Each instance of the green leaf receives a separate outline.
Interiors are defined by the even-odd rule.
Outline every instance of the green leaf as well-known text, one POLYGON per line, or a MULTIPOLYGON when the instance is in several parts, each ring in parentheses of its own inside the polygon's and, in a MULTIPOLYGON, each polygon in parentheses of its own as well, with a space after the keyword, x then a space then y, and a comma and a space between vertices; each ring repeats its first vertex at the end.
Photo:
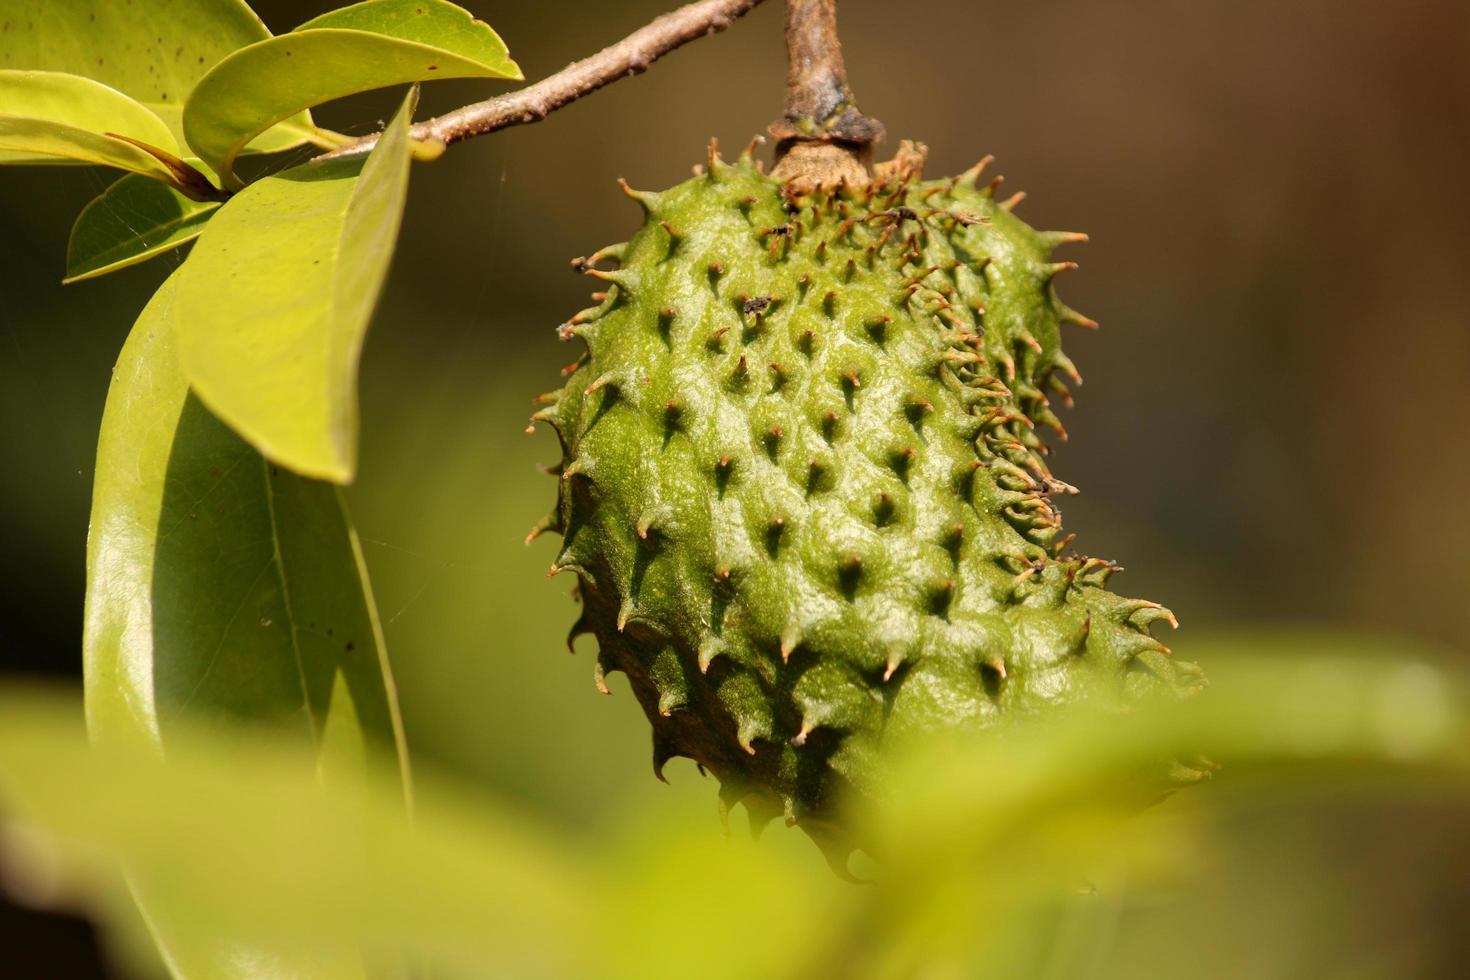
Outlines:
POLYGON ((46 879, 66 895, 96 905, 97 887, 122 861, 142 890, 166 902, 180 941, 166 946, 171 971, 179 977, 324 977, 400 975, 404 954, 435 954, 469 969, 458 975, 520 977, 598 975, 584 948, 564 940, 594 930, 593 861, 580 862, 510 810, 456 788, 429 783, 411 822, 391 773, 376 769, 323 781, 313 752, 265 734, 215 729, 181 722, 166 756, 124 741, 86 745, 70 704, 14 688, 0 690, 0 835, 6 842, 7 883, 46 879), (332 951, 354 950, 354 963, 332 951))
POLYGON ((298 111, 362 91, 437 78, 470 77, 518 79, 522 77, 500 38, 485 24, 446 0, 369 0, 311 20, 292 33, 250 45, 223 60, 200 81, 184 108, 184 128, 188 144, 232 187, 240 186, 232 171, 235 158, 256 135, 298 111))
POLYGON ((224 717, 279 726, 319 745, 344 692, 362 728, 392 751, 404 753, 393 685, 356 537, 335 487, 295 476, 272 465, 209 413, 189 392, 174 351, 176 296, 183 273, 175 272, 141 314, 116 366, 100 435, 88 551, 89 571, 84 648, 89 722, 98 741, 135 733, 166 745, 169 725, 182 716, 224 717))
POLYGON ((106 274, 141 262, 191 241, 198 236, 219 204, 212 202, 198 202, 159 182, 139 175, 129 174, 114 183, 82 211, 73 227, 68 248, 65 282, 73 282, 106 274))
MULTIPOLYGON (((0 31, 0 68, 56 71, 88 77, 112 87, 150 108, 172 127, 178 145, 183 145, 182 105, 199 78, 231 52, 272 36, 243 0, 46 0, 32 5, 37 13, 23 16, 18 12, 3 14, 5 30, 0 31)), ((282 124, 251 146, 258 150, 275 150, 322 140, 304 113, 282 124)))
MULTIPOLYGON (((100 434, 88 550, 88 583, 84 641, 87 721, 98 746, 144 745, 174 753, 188 742, 191 724, 205 718, 238 721, 293 737, 333 772, 361 767, 363 757, 396 756, 407 792, 407 758, 394 688, 358 541, 336 487, 295 476, 270 464, 191 396, 177 363, 172 319, 179 272, 157 291, 135 325, 116 367, 100 434)), ((134 892, 166 954, 180 976, 234 976, 262 952, 221 945, 230 937, 200 933, 190 907, 142 868, 133 878, 134 892)), ((356 952, 339 950, 314 959, 302 975, 355 976, 356 952)))
MULTIPOLYGON (((1064 714, 1008 735, 944 738, 899 761, 890 801, 864 818, 888 847, 877 883, 853 889, 823 871, 812 847, 770 833, 757 848, 719 840, 713 816, 659 801, 656 811, 629 813, 627 834, 599 833, 595 858, 553 845, 540 829, 460 787, 427 781, 411 832, 383 775, 319 784, 314 757, 269 739, 189 728, 164 761, 123 741, 86 751, 68 709, 29 692, 0 690, 0 815, 13 881, 39 880, 68 898, 88 896, 106 857, 119 857, 173 897, 202 935, 224 923, 261 943, 299 956, 332 944, 361 944, 373 966, 402 953, 440 954, 472 976, 751 977, 1074 976, 1089 971, 1014 968, 1019 946, 1049 945, 1044 916, 1085 880, 1116 901, 1135 880, 1146 905, 1160 911, 1158 882, 1219 877, 1221 816, 1244 803, 1259 823, 1262 802, 1292 803, 1316 790, 1334 814, 1344 815, 1355 788, 1377 798, 1464 801, 1470 793, 1470 697, 1465 678, 1420 660, 1412 647, 1386 644, 1365 657, 1295 656, 1293 644, 1278 641, 1228 669, 1211 659, 1219 684, 1193 703, 1120 715, 1064 714), (1151 808, 1138 772, 1203 746, 1226 764, 1215 781, 1151 808)), ((1265 884, 1282 885, 1281 866, 1256 869, 1265 884)), ((1287 963, 1299 963, 1299 936, 1288 934, 1287 963)))
POLYGON ((1387 797, 1395 790, 1449 800, 1470 798, 1470 686, 1464 673, 1441 669, 1411 643, 1366 643, 1350 635, 1320 638, 1331 653, 1307 655, 1299 636, 1278 635, 1243 649, 1239 639, 1200 659, 1209 665, 1211 687, 1196 698, 1121 715, 1087 709, 1038 718, 1012 732, 922 746, 889 783, 885 813, 864 814, 894 875, 888 882, 906 908, 885 949, 889 975, 1036 976, 1038 968, 998 965, 1028 932, 1017 918, 1076 888, 1080 868, 1092 884, 1177 875, 1212 844, 1185 845, 1169 834, 1169 824, 1235 805, 1297 799, 1317 790, 1339 811, 1354 790, 1387 797), (1152 807, 1164 793, 1158 775, 1171 760, 1202 756, 1221 766, 1210 785, 1184 789, 1165 807, 1152 807), (949 921, 948 934, 937 933, 934 924, 949 921), (962 908, 967 928, 953 917, 962 908))
POLYGON ((176 173, 158 157, 132 142, 146 144, 176 158, 179 146, 164 122, 146 107, 113 88, 84 77, 57 72, 2 69, 0 73, 0 155, 0 162, 18 163, 67 161, 112 166, 171 182, 176 173))
POLYGON ((357 368, 366 329, 389 263, 405 199, 410 161, 409 121, 412 94, 366 160, 342 159, 310 164, 259 180, 231 199, 213 217, 181 271, 176 308, 179 349, 184 371, 199 398, 269 458, 304 475, 344 483, 353 479, 357 457, 357 368))

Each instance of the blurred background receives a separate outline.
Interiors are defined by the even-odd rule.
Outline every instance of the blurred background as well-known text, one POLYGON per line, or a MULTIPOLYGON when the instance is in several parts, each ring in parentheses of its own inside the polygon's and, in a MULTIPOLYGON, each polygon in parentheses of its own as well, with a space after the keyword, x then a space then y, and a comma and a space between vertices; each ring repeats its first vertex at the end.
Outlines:
MULTIPOLYGON (((1470 8, 1461 0, 1199 0, 1186 4, 1161 0, 843 0, 840 19, 852 82, 864 110, 886 122, 890 136, 927 142, 931 177, 956 172, 992 152, 1012 188, 1031 193, 1018 212, 1034 225, 1091 234, 1063 288, 1067 300, 1104 324, 1063 338, 1086 379, 1053 469, 1083 491, 1064 513, 1082 551, 1122 562, 1115 589, 1169 604, 1184 625, 1170 645, 1189 657, 1192 637, 1239 627, 1286 629, 1319 623, 1470 651, 1467 605, 1470 319, 1470 8)), ((545 579, 555 545, 520 543, 555 493, 534 464, 557 459, 553 436, 522 434, 532 395, 559 385, 557 369, 576 354, 555 340, 554 327, 585 304, 589 286, 567 261, 630 234, 640 216, 613 181, 658 189, 685 178, 713 135, 732 154, 780 112, 784 66, 779 2, 772 0, 739 23, 540 123, 473 141, 414 171, 406 224, 363 362, 363 467, 349 498, 364 539, 415 758, 470 779, 574 834, 597 834, 671 794, 713 803, 713 786, 676 761, 670 788, 651 779, 646 726, 625 686, 600 699, 592 685, 592 640, 573 658, 561 641, 574 614, 565 579, 545 579)), ((137 312, 178 256, 68 287, 60 284, 70 222, 112 175, 78 169, 8 168, 0 176, 0 673, 78 677, 86 529, 94 444, 113 360, 137 312)), ((1443 812, 1391 809, 1343 829, 1301 815, 1246 823, 1273 829, 1259 856, 1309 838, 1344 879, 1312 887, 1371 893, 1374 928, 1395 927, 1402 942, 1337 972, 1262 961, 1251 943, 1229 948, 1206 976, 1449 976, 1466 953, 1434 929, 1470 876, 1470 861, 1432 861, 1389 827, 1447 834, 1443 812), (1388 848, 1362 856, 1362 833, 1388 848)), ((530 80, 546 75, 639 27, 673 0, 461 2, 500 31, 530 80)), ((1 906, 0 935, 19 928, 51 976, 108 976, 82 923, 1 906)), ((320 110, 318 121, 349 134, 373 131, 400 96, 381 92, 320 110)), ((319 0, 255 0, 255 9, 278 32, 336 5, 319 0)), ((481 98, 509 86, 445 82, 426 88, 421 116, 481 98)), ((1263 932, 1290 932, 1279 883, 1254 882, 1263 932)), ((1365 909, 1345 906, 1325 935, 1361 935, 1365 909)), ((1124 937, 1116 975, 1150 975, 1124 937)), ((1186 939, 1191 928, 1154 909, 1160 927, 1186 939)))

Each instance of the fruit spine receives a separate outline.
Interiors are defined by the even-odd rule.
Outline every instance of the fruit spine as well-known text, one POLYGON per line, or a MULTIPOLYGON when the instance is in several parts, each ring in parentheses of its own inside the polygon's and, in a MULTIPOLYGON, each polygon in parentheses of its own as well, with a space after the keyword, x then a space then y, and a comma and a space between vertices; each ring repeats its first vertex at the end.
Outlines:
POLYGON ((607 285, 559 334, 586 344, 561 391, 543 396, 534 419, 554 426, 563 449, 557 507, 532 534, 555 530, 565 539, 551 571, 576 573, 583 610, 568 639, 592 632, 599 642, 596 683, 622 670, 653 725, 655 772, 671 757, 687 756, 719 777, 726 806, 742 799, 755 817, 781 813, 825 841, 840 837, 835 808, 844 793, 877 793, 881 743, 908 732, 1001 726, 1008 719, 1084 698, 1126 704, 1150 690, 1185 693, 1200 683, 1196 667, 1173 661, 1149 626, 1175 617, 1156 602, 1121 598, 1104 589, 1115 563, 1069 554, 1054 500, 1076 490, 1051 475, 1042 429, 1065 435, 1052 403, 1071 404, 1067 383, 1082 380, 1058 342, 1062 324, 1096 325, 1057 299, 1052 280, 1075 264, 1051 259, 1055 248, 1086 236, 1029 229, 996 194, 1002 180, 980 181, 988 159, 953 180, 922 180, 922 155, 909 146, 865 188, 806 193, 764 175, 747 154, 732 166, 714 148, 694 178, 660 194, 624 189, 648 214, 635 238, 574 264, 607 285))

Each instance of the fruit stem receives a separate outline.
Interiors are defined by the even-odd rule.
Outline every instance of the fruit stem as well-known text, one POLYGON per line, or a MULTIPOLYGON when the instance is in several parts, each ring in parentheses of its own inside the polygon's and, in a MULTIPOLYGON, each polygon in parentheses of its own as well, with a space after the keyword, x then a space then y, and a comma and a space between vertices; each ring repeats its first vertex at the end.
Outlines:
POLYGON ((786 0, 786 42, 788 54, 785 116, 770 126, 770 133, 777 138, 777 166, 772 176, 808 186, 828 186, 843 182, 857 184, 867 183, 871 145, 883 139, 883 124, 859 112, 849 85, 836 24, 836 0, 786 0))

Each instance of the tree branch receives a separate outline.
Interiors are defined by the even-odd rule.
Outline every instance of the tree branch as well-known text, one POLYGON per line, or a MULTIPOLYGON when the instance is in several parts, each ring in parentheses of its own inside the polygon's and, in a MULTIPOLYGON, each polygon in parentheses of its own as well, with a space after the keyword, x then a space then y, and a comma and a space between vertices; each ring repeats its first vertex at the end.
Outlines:
MULTIPOLYGON (((530 86, 414 124, 410 135, 417 141, 447 145, 513 126, 537 122, 553 112, 621 78, 642 73, 661 56, 697 38, 720 32, 763 0, 701 0, 662 15, 615 44, 530 86)), ((374 146, 381 134, 373 134, 324 155, 324 158, 361 154, 374 146)))

